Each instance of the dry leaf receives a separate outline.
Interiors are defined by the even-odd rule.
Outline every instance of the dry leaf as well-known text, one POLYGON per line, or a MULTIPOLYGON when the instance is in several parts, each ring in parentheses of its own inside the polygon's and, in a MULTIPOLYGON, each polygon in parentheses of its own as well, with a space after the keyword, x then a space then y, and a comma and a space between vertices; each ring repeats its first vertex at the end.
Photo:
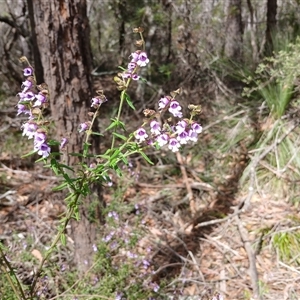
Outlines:
POLYGON ((35 249, 33 250, 32 250, 31 254, 41 262, 43 259, 42 255, 39 250, 35 249))

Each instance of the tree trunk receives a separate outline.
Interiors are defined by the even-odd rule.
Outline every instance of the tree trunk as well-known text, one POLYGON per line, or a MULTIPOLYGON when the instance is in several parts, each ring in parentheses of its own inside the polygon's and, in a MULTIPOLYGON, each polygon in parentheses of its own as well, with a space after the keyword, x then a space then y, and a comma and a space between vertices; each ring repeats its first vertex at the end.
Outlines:
MULTIPOLYGON (((86 0, 57 0, 53 1, 35 0, 34 3, 35 30, 42 63, 44 71, 44 78, 49 87, 50 95, 50 103, 51 113, 56 127, 57 139, 59 140, 63 137, 69 137, 69 141, 68 152, 78 152, 82 149, 83 135, 78 133, 78 125, 88 120, 88 113, 90 105, 92 87, 91 76, 91 64, 90 31, 86 8, 86 0)), ((96 223, 89 222, 88 210, 93 201, 89 198, 84 200, 80 207, 80 221, 71 223, 73 237, 75 245, 75 262, 78 270, 82 272, 86 271, 91 264, 92 254, 92 244, 95 243, 96 235, 96 223)), ((68 163, 72 165, 76 162, 76 158, 66 158, 68 163)))
POLYGON ((41 58, 37 41, 37 37, 35 31, 35 23, 34 14, 33 1, 31 0, 27 0, 28 11, 30 24, 31 32, 30 30, 31 40, 31 50, 33 54, 35 72, 37 83, 40 84, 44 82, 44 78, 43 69, 42 65, 41 58))
POLYGON ((239 61, 242 57, 242 36, 243 32, 242 23, 242 5, 241 0, 227 0, 226 5, 225 14, 226 12, 226 31, 224 51, 225 56, 232 60, 239 61))
POLYGON ((267 0, 267 14, 266 33, 265 53, 266 56, 271 56, 272 54, 274 49, 273 40, 272 34, 275 32, 276 25, 277 5, 277 0, 267 0))

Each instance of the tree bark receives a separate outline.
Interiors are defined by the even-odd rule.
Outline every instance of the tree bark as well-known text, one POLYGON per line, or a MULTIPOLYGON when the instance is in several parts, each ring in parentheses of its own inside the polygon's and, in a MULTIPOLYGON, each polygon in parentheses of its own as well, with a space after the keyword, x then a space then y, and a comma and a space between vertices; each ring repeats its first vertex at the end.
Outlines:
POLYGON ((37 37, 35 31, 35 21, 34 16, 33 1, 31 0, 27 0, 28 11, 30 24, 31 32, 30 30, 31 42, 31 50, 33 54, 34 63, 35 73, 37 79, 37 83, 40 84, 44 82, 43 65, 42 67, 41 57, 37 41, 37 37))
POLYGON ((242 57, 242 37, 243 33, 242 22, 242 5, 241 0, 227 0, 226 7, 226 31, 224 51, 225 56, 232 60, 239 61, 242 57))
MULTIPOLYGON (((78 133, 78 125, 88 120, 88 113, 90 105, 92 86, 91 75, 91 64, 90 31, 86 8, 87 10, 86 0, 56 0, 54 1, 34 0, 34 11, 35 31, 37 38, 37 43, 40 51, 45 80, 49 87, 50 95, 50 104, 51 112, 56 128, 57 138, 65 137, 69 137, 68 152, 78 152, 82 149, 83 135, 78 133)), ((96 235, 96 223, 90 223, 88 212, 92 204, 92 198, 84 199, 80 207, 80 222, 71 222, 72 234, 75 245, 75 263, 79 271, 83 272, 87 270, 91 264, 92 256, 92 244, 95 243, 96 235)), ((70 165, 76 164, 76 157, 66 158, 70 165)))
POLYGON ((267 0, 267 12, 266 31, 266 36, 265 51, 265 55, 267 56, 271 56, 273 52, 274 49, 273 38, 272 36, 275 31, 276 26, 277 4, 277 0, 267 0))

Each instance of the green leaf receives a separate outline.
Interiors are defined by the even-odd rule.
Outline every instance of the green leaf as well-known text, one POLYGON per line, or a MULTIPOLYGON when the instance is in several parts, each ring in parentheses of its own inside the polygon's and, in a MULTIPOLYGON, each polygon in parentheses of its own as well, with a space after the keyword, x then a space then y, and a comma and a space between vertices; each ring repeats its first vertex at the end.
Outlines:
POLYGON ((94 135, 103 136, 103 134, 97 132, 93 132, 90 134, 94 135))
POLYGON ((116 149, 114 153, 110 156, 110 160, 112 161, 113 159, 117 158, 118 154, 119 156, 120 150, 118 149, 116 149))
POLYGON ((113 136, 114 135, 119 138, 125 141, 127 140, 127 137, 124 136, 115 132, 113 132, 113 136))
POLYGON ((128 94, 126 93, 124 93, 125 99, 128 105, 134 110, 136 110, 128 94))
POLYGON ((59 191, 64 189, 68 186, 67 182, 63 182, 63 183, 56 187, 52 188, 52 191, 59 191))
POLYGON ((48 140, 47 143, 49 146, 54 146, 59 145, 61 144, 57 141, 53 140, 48 140))
POLYGON ((50 164, 51 164, 51 168, 55 174, 56 175, 58 176, 60 173, 60 172, 57 165, 57 161, 55 159, 51 159, 50 164))
POLYGON ((73 172, 75 171, 70 167, 67 165, 59 163, 58 165, 59 167, 67 169, 73 172))
POLYGON ((35 150, 34 150, 20 157, 23 158, 24 158, 32 155, 38 152, 35 150))
POLYGON ((66 246, 66 236, 63 232, 60 237, 62 245, 65 246, 66 246))
POLYGON ((109 130, 117 126, 118 126, 119 122, 118 120, 111 119, 112 123, 105 129, 105 131, 109 130))
POLYGON ((141 151, 139 152, 142 156, 149 164, 153 165, 153 163, 149 158, 144 152, 141 151))
POLYGON ((123 162, 127 165, 128 165, 128 161, 125 156, 122 156, 121 158, 123 162))

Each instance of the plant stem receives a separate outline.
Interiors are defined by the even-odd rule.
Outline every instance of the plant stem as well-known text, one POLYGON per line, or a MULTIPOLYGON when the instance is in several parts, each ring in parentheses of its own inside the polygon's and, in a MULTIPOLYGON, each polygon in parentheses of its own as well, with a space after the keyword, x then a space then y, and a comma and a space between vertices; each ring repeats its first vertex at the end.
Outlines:
POLYGON ((6 258, 0 246, 0 254, 2 258, 9 270, 11 274, 13 274, 14 277, 16 281, 16 285, 14 283, 9 275, 5 269, 4 265, 2 265, 3 272, 5 273, 11 286, 14 291, 15 295, 19 298, 17 299, 22 299, 26 300, 26 297, 24 293, 23 289, 19 280, 9 262, 6 258), (16 287, 17 284, 17 286, 19 290, 21 295, 20 297, 16 287))
MULTIPOLYGON (((35 287, 37 283, 37 281, 42 270, 43 265, 50 255, 59 241, 61 237, 64 233, 69 222, 72 217, 74 212, 74 209, 76 206, 81 193, 77 192, 74 196, 75 196, 75 200, 73 206, 68 208, 67 214, 65 218, 65 221, 63 226, 59 231, 51 245, 48 251, 47 251, 38 268, 33 282, 30 291, 31 297, 33 297, 35 287)), ((83 178, 82 181, 84 180, 83 178)))
MULTIPOLYGON (((131 82, 131 78, 129 78, 126 83, 125 88, 121 93, 120 98, 120 102, 118 110, 117 119, 118 123, 119 122, 123 106, 126 92, 131 82)), ((114 148, 116 136, 114 134, 112 137, 111 151, 114 148)), ((115 127, 114 132, 116 132, 117 127, 115 127)))

